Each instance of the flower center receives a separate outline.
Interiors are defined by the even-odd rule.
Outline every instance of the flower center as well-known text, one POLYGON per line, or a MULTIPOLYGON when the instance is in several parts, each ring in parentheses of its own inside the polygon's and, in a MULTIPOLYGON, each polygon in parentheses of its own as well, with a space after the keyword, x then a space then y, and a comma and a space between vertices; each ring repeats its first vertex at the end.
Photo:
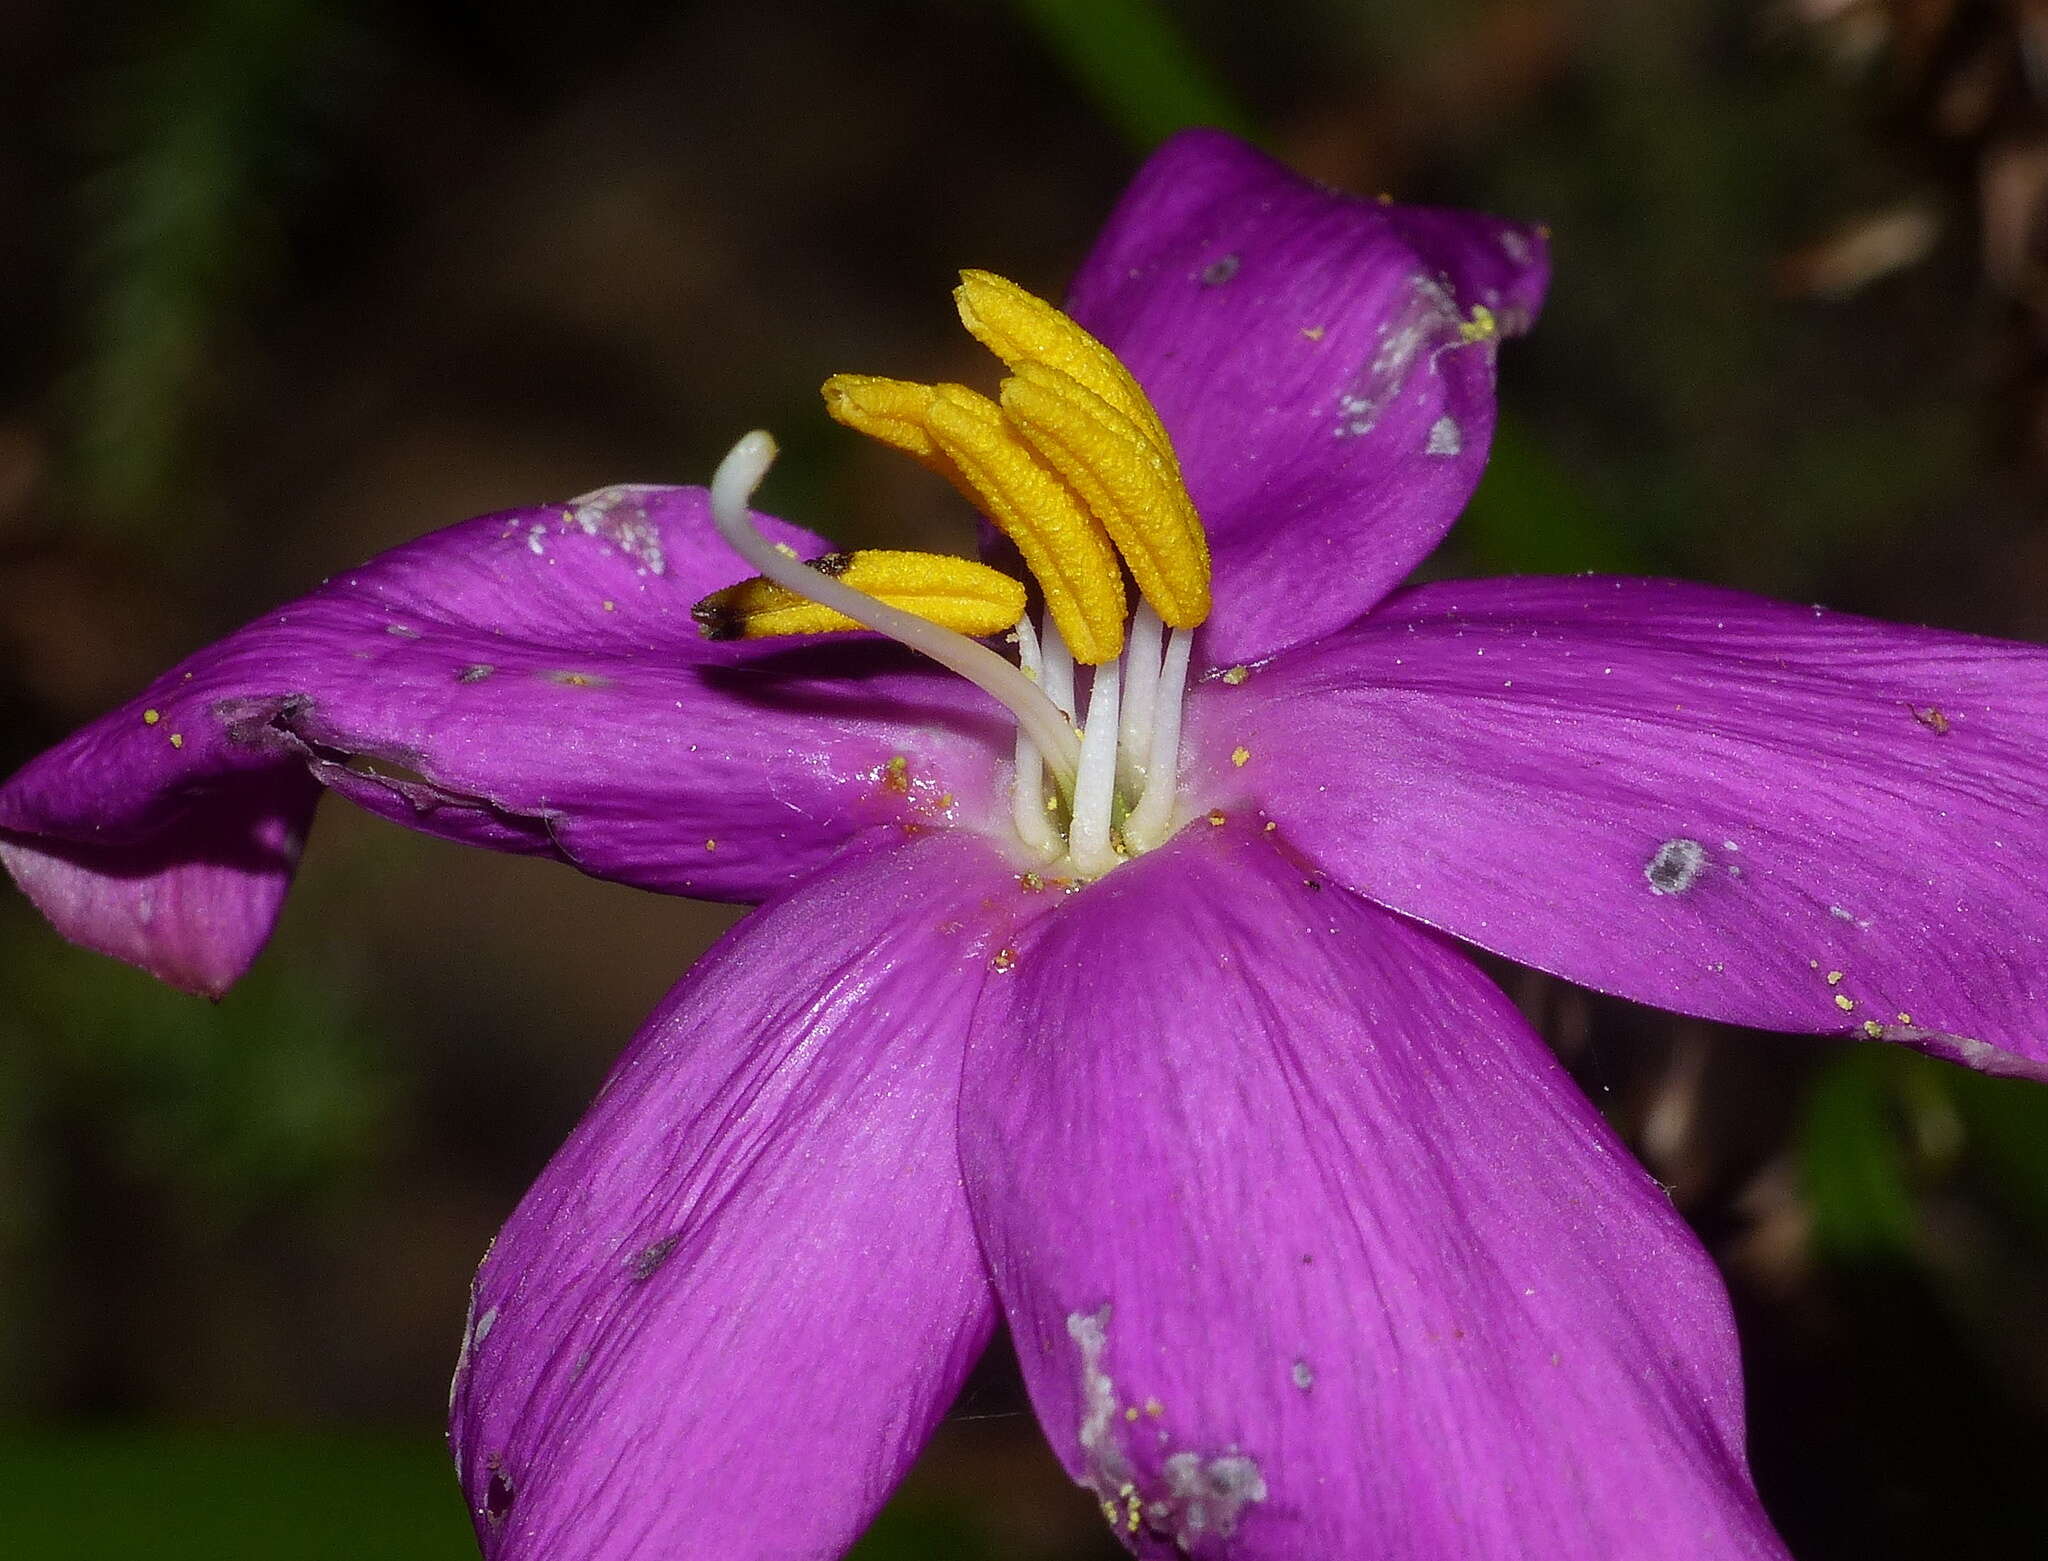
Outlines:
POLYGON ((768 434, 750 433, 727 455, 712 484, 714 518, 724 538, 762 574, 698 603, 697 622, 714 639, 871 630, 893 637, 967 677, 1008 707, 1019 720, 1011 812, 1021 841, 1046 862, 1088 879, 1164 842, 1176 827, 1181 714, 1193 631, 1210 611, 1209 547, 1164 427, 1140 386, 1114 354, 1053 305, 990 273, 968 271, 954 296, 964 325, 1012 371, 993 400, 959 384, 926 385, 869 376, 834 375, 822 390, 834 419, 904 451, 953 483, 1011 542, 1038 586, 1045 610, 1034 626, 1023 585, 1002 572, 967 560, 912 552, 860 551, 803 562, 756 531, 746 506, 776 453, 768 434), (1015 664, 977 640, 1006 631, 1018 650, 1015 664), (1088 668, 1084 713, 1076 666, 1088 668), (1125 570, 1141 599, 1131 612, 1125 570))

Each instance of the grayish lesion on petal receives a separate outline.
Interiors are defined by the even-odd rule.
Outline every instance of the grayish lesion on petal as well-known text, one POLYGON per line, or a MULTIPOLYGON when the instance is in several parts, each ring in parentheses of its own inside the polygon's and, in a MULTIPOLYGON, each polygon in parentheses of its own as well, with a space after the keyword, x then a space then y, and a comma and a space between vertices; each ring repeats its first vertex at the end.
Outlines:
POLYGON ((1269 1491, 1257 1462, 1237 1452, 1206 1459, 1193 1452, 1178 1452, 1167 1458, 1162 1467, 1168 1486, 1168 1499, 1148 1504, 1147 1515, 1156 1527, 1164 1529, 1184 1546, 1205 1534, 1227 1539, 1234 1534, 1244 1506, 1265 1500, 1269 1491))
MULTIPOLYGON (((1098 1497, 1103 1514, 1113 1529, 1129 1538, 1144 1532, 1172 1541, 1184 1553, 1205 1536, 1226 1539, 1234 1534, 1244 1507, 1267 1499, 1268 1490, 1260 1465, 1235 1446, 1215 1457, 1184 1449, 1167 1455, 1159 1466, 1160 1479, 1148 1479, 1137 1470, 1121 1438, 1122 1427, 1142 1414, 1155 1421, 1164 1413, 1156 1399, 1120 1412, 1115 1382, 1105 1368, 1111 1307, 1106 1303, 1093 1312, 1074 1312, 1066 1318, 1067 1331, 1080 1353, 1081 1420, 1077 1434, 1086 1465, 1080 1482, 1098 1497)), ((1314 1380, 1304 1361, 1293 1366, 1295 1384, 1305 1390, 1314 1380)), ((1168 1438, 1163 1427, 1157 1432, 1163 1444, 1168 1438)))
POLYGON ((1335 432, 1337 438, 1357 438, 1371 433, 1387 409, 1401 396, 1416 365, 1440 347, 1458 344, 1462 317, 1451 291, 1436 277, 1418 274, 1412 277, 1405 306, 1382 326, 1378 351, 1338 399, 1339 420, 1335 432))
POLYGON ((664 490, 654 484, 619 484, 601 488, 569 501, 562 512, 565 528, 572 527, 588 536, 602 538, 637 563, 640 573, 663 575, 667 569, 660 531, 647 512, 646 495, 664 490))
POLYGON ((671 1233, 637 1250, 628 1261, 629 1276, 635 1283, 646 1283, 660 1270, 673 1254, 680 1239, 680 1233, 671 1233))
POLYGON ((1070 1313, 1066 1321, 1067 1332, 1080 1351, 1082 1418, 1078 1433, 1079 1443, 1088 1462, 1089 1476, 1085 1483, 1107 1502, 1131 1479, 1132 1467, 1117 1435, 1117 1406, 1114 1380, 1104 1370, 1111 1307, 1106 1303, 1093 1313, 1070 1313))
POLYGON ((1709 863, 1708 853, 1699 841, 1688 838, 1675 838, 1661 842, 1644 866, 1643 875, 1653 894, 1664 896, 1680 895, 1693 888, 1709 863))

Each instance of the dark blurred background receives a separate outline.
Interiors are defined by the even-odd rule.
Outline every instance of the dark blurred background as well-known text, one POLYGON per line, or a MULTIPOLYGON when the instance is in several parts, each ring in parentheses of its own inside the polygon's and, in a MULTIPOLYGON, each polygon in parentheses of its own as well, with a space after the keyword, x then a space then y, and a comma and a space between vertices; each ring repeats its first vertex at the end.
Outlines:
MULTIPOLYGON (((1663 571, 1947 627, 2048 638, 2048 5, 2039 0, 942 0, 390 4, 369 0, 6 1, 0 38, 0 768, 11 768, 199 644, 370 552, 471 514, 628 480, 699 481, 739 431, 771 425, 791 451, 772 492, 787 513, 841 537, 965 534, 942 486, 824 421, 815 388, 830 371, 979 375, 945 295, 958 266, 987 266, 1054 294, 1143 150, 1180 123, 1224 123, 1333 183, 1549 222, 1558 276, 1541 329, 1505 353, 1505 427, 1486 489, 1431 571, 1663 571)), ((473 1263, 647 1008, 730 916, 403 834, 329 805, 273 949, 218 1008, 61 946, 11 892, 0 908, 0 1549, 38 1561, 113 1556, 453 1561, 472 1551, 438 1427, 473 1263)), ((1758 1481, 1803 1559, 2048 1554, 2048 1093, 1882 1052, 1677 1021, 1503 968, 1499 972, 1723 1260, 1743 1321, 1758 1481)), ((999 1349, 861 1554, 1045 1561, 1110 1554, 1092 1509, 1046 1455, 999 1349)))

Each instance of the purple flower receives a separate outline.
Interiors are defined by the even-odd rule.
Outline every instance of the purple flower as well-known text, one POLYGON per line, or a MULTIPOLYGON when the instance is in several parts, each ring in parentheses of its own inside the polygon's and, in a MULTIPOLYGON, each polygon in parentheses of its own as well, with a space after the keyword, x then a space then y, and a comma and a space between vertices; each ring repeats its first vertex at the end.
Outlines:
MULTIPOLYGON (((658 890, 762 905, 676 986, 480 1268, 454 1392, 454 1442, 486 1554, 503 1559, 832 1556, 872 1517, 1005 1317, 1051 1445, 1139 1555, 1692 1558, 1783 1554, 1745 1472, 1736 1346, 1720 1282, 1694 1236, 1454 937, 1607 992, 1739 1025, 1892 1040, 1994 1072, 2048 1074, 2037 1018, 2048 977, 2033 877, 2048 847, 2048 658, 2032 647, 1883 624, 1664 580, 1514 579, 1397 588, 1469 497, 1491 435, 1495 348, 1534 317, 1546 274, 1540 233, 1482 217, 1358 202, 1311 186, 1223 137, 1174 140, 1142 173, 1074 284, 1070 309, 1150 393, 1181 470, 1100 361, 1017 346, 1002 404, 884 381, 836 381, 834 410, 974 487, 1013 446, 1057 503, 1100 517, 1120 473, 1152 495, 1125 518, 1166 538, 1115 539, 1145 595, 1123 652, 1122 576, 1013 525, 1058 623, 1023 624, 1025 730, 977 685, 880 639, 703 640, 691 610, 743 574, 701 489, 626 487, 466 522, 384 555, 201 652, 0 790, 0 858, 64 934, 201 993, 227 988, 267 938, 322 786, 410 826, 658 890), (1072 711, 1059 645, 1107 631, 1085 737, 1041 724, 1048 698, 1072 711), (1111 453, 1060 466, 1060 419, 1029 400, 1079 386, 1111 453), (1201 525, 1166 514, 1181 474, 1201 525)), ((914 595, 936 578, 867 554, 809 573, 750 543, 782 574, 914 595)), ((750 629, 801 600, 757 583, 704 604, 714 627, 750 629)), ((722 479, 720 521, 741 543, 749 445, 722 479)), ((822 541, 762 518, 765 537, 809 559, 822 541)))

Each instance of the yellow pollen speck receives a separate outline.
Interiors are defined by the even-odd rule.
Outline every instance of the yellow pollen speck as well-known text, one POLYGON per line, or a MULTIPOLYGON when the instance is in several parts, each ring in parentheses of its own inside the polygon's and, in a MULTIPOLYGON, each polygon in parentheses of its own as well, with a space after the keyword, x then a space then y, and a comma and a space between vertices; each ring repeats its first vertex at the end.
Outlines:
POLYGON ((715 838, 707 838, 705 842, 704 848, 707 852, 717 850, 718 843, 715 838))
POLYGON ((184 739, 181 733, 174 732, 169 735, 169 743, 175 748, 181 749, 184 744, 184 739))
POLYGON ((1135 1422, 1139 1416, 1139 1409, 1135 1406, 1127 1406, 1124 1411, 1124 1417, 1127 1422, 1135 1422))
POLYGON ((1220 827, 1226 823, 1226 814, 1220 810, 1212 810, 1207 815, 1207 821, 1211 826, 1220 827))
POLYGON ((612 612, 616 611, 616 603, 611 600, 604 600, 601 604, 603 610, 607 612, 612 612))
POLYGON ((1269 833, 1277 830, 1278 826, 1277 821, 1269 820, 1264 824, 1264 831, 1269 833))
POLYGON ((935 800, 935 806, 941 811, 950 809, 954 802, 953 794, 948 791, 939 794, 935 800))
POLYGON ((774 544, 775 550, 787 557, 794 559, 800 556, 790 544, 783 542, 778 542, 774 544))
POLYGON ((1864 1032, 1871 1039, 1883 1039, 1883 1026, 1876 1020, 1866 1020, 1863 1025, 1864 1032))
POLYGON ((1903 1025, 1912 1025, 1913 1021, 1911 1016, 1908 1012, 1901 1011, 1896 1016, 1898 1022, 1903 1025))
POLYGON ((1038 873, 1027 871, 1018 877, 1019 886, 1028 892, 1035 892, 1042 891, 1046 886, 1045 881, 1038 873))
POLYGON ((155 725, 161 720, 161 711, 152 708, 144 710, 143 719, 146 725, 155 725))
POLYGON ((1301 333, 1308 341, 1315 342, 1322 340, 1326 332, 1326 328, 1322 326, 1303 328, 1301 333))
POLYGON ((908 774, 908 759, 902 755, 894 755, 885 765, 881 784, 885 790, 900 794, 907 793, 909 789, 908 774))
POLYGON ((997 951, 990 961, 991 968, 998 973, 1005 973, 1016 967, 1017 955, 1014 949, 1004 948, 997 951))
POLYGON ((1498 329, 1498 322, 1492 311, 1483 304, 1473 308, 1469 319, 1461 324, 1459 329, 1461 340, 1467 344, 1479 342, 1495 335, 1498 329))
POLYGON ((1855 1009, 1856 1004, 1854 999, 1845 994, 1837 994, 1834 999, 1836 1006, 1846 1013, 1855 1009))
POLYGON ((1832 970, 1827 973, 1825 978, 1828 985, 1832 986, 1839 985, 1844 978, 1844 972, 1837 970, 1832 970))
POLYGON ((1248 680, 1250 672, 1247 667, 1240 665, 1229 667, 1222 675, 1222 681, 1231 686, 1240 686, 1248 680))
POLYGON ((1231 763, 1236 767, 1243 767, 1249 760, 1251 756, 1250 749, 1240 744, 1232 752, 1230 756, 1231 763))
POLYGON ((1155 1398, 1148 1397, 1144 1405, 1144 1411, 1147 1416, 1156 1419, 1163 1416, 1164 1410, 1163 1405, 1155 1398))

